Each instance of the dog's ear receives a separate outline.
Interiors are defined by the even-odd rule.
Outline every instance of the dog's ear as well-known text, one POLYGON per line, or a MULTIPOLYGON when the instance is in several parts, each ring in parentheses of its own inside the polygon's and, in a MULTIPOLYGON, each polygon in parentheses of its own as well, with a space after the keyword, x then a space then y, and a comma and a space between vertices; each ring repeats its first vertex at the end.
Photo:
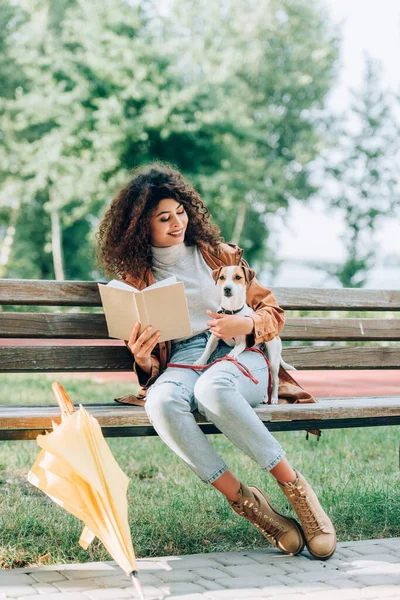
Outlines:
POLYGON ((246 267, 243 266, 242 268, 244 272, 246 284, 250 283, 254 278, 256 275, 256 271, 250 268, 246 267))
POLYGON ((223 267, 221 265, 219 268, 212 271, 212 276, 215 282, 215 286, 216 285, 220 275, 220 273, 223 267))

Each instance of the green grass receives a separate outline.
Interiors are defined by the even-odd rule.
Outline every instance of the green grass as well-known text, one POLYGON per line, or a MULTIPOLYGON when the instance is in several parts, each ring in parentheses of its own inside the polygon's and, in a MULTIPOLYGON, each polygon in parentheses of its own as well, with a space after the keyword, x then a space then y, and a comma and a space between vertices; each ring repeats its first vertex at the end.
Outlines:
MULTIPOLYGON (((213 486, 203 484, 187 466, 157 437, 107 439, 110 447, 121 467, 130 479, 128 496, 130 521, 135 552, 138 557, 199 553, 269 547, 268 543, 252 525, 234 513, 223 496, 213 486)), ((324 431, 319 442, 314 435, 307 441, 304 432, 281 432, 274 434, 286 450, 288 459, 311 483, 323 506, 335 523, 339 541, 400 536, 400 505, 399 436, 397 427, 370 428, 324 431)), ((0 442, 0 569, 36 565, 43 554, 51 553, 47 564, 111 559, 101 544, 96 538, 86 552, 77 543, 84 524, 66 512, 28 482, 26 476, 39 451, 36 441, 0 442)), ((50 383, 56 379, 63 384, 76 405, 80 402, 110 402, 115 397, 134 390, 134 384, 120 383, 97 384, 89 380, 73 379, 66 375, 15 375, 0 375, 3 404, 55 404, 50 383)), ((246 484, 262 487, 268 491, 276 508, 295 516, 273 478, 222 435, 209 435, 208 438, 236 475, 246 484)))

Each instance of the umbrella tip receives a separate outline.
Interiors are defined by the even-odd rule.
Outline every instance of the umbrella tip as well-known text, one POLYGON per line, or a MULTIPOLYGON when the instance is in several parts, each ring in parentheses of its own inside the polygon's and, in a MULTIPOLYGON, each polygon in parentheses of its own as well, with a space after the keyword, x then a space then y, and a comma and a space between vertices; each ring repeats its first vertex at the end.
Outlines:
POLYGON ((138 577, 138 571, 135 570, 131 572, 131 578, 135 589, 138 594, 139 599, 141 600, 145 600, 144 598, 142 586, 140 581, 138 577))

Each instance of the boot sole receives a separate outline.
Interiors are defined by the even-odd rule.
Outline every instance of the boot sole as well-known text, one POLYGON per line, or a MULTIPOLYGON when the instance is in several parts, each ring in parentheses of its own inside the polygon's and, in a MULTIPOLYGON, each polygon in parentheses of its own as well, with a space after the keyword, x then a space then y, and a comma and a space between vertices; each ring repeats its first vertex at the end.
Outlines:
POLYGON ((280 513, 271 506, 269 499, 266 495, 264 491, 259 488, 255 486, 248 486, 251 488, 257 489, 264 498, 270 507, 273 512, 294 524, 296 528, 300 534, 302 540, 302 544, 299 550, 295 552, 290 552, 276 545, 277 548, 286 554, 295 556, 303 551, 306 545, 306 540, 303 531, 301 527, 295 519, 291 517, 287 517, 287 516, 280 513))
POLYGON ((306 542, 306 545, 309 552, 313 557, 319 560, 327 560, 332 557, 336 550, 337 543, 337 539, 335 535, 335 544, 332 551, 327 555, 323 556, 317 555, 313 553, 306 542))

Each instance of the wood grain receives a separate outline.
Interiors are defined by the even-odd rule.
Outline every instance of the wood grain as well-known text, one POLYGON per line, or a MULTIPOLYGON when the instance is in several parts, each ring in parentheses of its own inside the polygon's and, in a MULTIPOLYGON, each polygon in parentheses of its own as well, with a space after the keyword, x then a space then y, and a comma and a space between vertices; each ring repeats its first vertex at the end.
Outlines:
MULTIPOLYGON (((377 290, 346 288, 332 289, 283 287, 270 288, 280 306, 286 310, 301 310, 305 309, 324 310, 383 310, 400 311, 400 290, 377 290)), ((0 304, 7 305, 77 306, 101 306, 101 302, 97 282, 83 281, 24 280, 20 279, 0 279, 0 304)))
MULTIPOLYGON (((76 339, 108 339, 108 333, 104 314, 72 313, 35 313, 6 312, 0 314, 0 338, 53 338, 76 339)), ((287 317, 284 328, 280 335, 282 340, 295 341, 368 341, 386 340, 395 341, 400 340, 400 319, 358 318, 314 318, 310 317, 296 318, 287 317)))
MULTIPOLYGON (((6 373, 17 372, 80 372, 113 371, 133 371, 133 357, 125 346, 75 346, 0 346, 0 372, 6 373)), ((400 348, 394 347, 296 347, 283 350, 282 355, 284 360, 301 370, 350 369, 395 369, 400 368, 400 348)))

